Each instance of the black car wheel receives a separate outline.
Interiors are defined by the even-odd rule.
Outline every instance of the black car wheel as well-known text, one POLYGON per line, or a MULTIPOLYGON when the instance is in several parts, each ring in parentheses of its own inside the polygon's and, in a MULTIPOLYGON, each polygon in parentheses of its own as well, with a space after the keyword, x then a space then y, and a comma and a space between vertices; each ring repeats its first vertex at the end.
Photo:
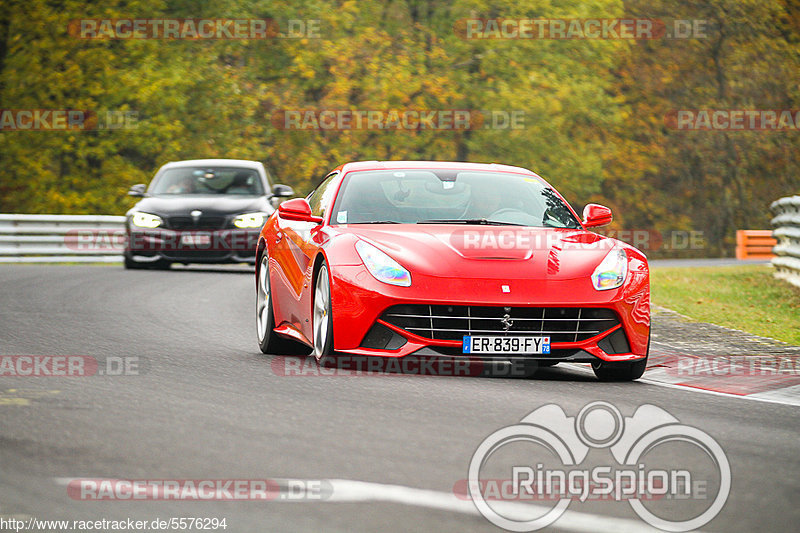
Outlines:
POLYGON ((315 357, 326 365, 331 363, 330 359, 333 355, 333 330, 332 325, 330 281, 327 264, 323 262, 317 275, 314 291, 313 311, 312 315, 313 323, 313 353, 315 357))
POLYGON ((283 355, 308 353, 308 349, 299 343, 283 338, 274 331, 275 323, 271 295, 268 255, 265 251, 262 255, 256 271, 256 316, 258 344, 262 353, 283 355))
POLYGON ((597 378, 603 381, 632 381, 640 378, 646 369, 648 357, 643 359, 630 363, 614 363, 604 362, 592 363, 592 368, 597 378))
POLYGON ((124 269, 146 269, 148 264, 138 262, 132 259, 132 257, 126 252, 124 255, 124 269))
POLYGON ((645 358, 631 363, 595 362, 592 363, 592 368, 597 378, 603 381, 632 381, 638 379, 642 376, 646 369, 649 356, 650 342, 651 339, 649 331, 645 358))

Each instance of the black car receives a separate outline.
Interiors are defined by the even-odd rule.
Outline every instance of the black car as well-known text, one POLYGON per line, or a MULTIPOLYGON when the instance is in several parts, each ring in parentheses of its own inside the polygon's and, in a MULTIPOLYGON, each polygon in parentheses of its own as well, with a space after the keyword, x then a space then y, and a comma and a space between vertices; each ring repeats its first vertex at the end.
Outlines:
POLYGON ((295 195, 291 187, 279 184, 271 185, 269 174, 261 162, 226 159, 208 159, 170 162, 160 168, 147 189, 141 183, 130 188, 129 195, 142 198, 126 215, 127 240, 124 255, 125 268, 168 268, 174 262, 187 263, 254 263, 256 244, 260 230, 276 206, 276 199, 295 195))

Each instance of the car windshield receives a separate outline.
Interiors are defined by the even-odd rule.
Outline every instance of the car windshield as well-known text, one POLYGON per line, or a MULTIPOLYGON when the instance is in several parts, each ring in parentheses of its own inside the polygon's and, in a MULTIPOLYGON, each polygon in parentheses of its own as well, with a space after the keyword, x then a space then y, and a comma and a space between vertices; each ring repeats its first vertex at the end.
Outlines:
POLYGON ((350 173, 346 176, 336 200, 330 219, 331 224, 390 223, 410 223, 487 224, 569 228, 579 228, 580 224, 565 203, 554 190, 535 177, 508 173, 479 171, 430 169, 432 170, 360 171, 350 173))
POLYGON ((256 196, 264 194, 262 182, 257 171, 253 169, 242 168, 198 167, 179 167, 165 170, 151 187, 149 193, 157 195, 243 195, 256 196))

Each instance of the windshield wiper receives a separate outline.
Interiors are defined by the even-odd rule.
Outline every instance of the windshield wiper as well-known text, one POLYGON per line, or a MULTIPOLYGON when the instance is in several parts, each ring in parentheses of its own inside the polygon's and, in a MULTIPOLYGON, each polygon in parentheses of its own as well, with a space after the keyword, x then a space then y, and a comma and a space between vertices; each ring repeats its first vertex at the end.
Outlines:
POLYGON ((401 222, 390 220, 382 220, 378 221, 369 221, 351 222, 347 222, 347 224, 401 224, 401 222))
POLYGON ((492 221, 485 218, 475 218, 471 219, 437 219, 423 220, 416 223, 421 224, 460 224, 483 225, 497 225, 520 226, 525 226, 522 224, 498 221, 492 221))

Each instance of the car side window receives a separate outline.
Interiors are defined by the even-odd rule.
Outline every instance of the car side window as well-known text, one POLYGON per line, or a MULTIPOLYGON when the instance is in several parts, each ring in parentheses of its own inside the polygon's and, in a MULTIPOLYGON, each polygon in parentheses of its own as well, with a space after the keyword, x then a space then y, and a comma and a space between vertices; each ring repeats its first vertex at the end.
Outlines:
POLYGON ((322 182, 307 198, 307 200, 311 208, 312 215, 320 217, 324 217, 327 211, 331 205, 332 197, 336 189, 330 186, 338 175, 337 171, 327 176, 322 182))

